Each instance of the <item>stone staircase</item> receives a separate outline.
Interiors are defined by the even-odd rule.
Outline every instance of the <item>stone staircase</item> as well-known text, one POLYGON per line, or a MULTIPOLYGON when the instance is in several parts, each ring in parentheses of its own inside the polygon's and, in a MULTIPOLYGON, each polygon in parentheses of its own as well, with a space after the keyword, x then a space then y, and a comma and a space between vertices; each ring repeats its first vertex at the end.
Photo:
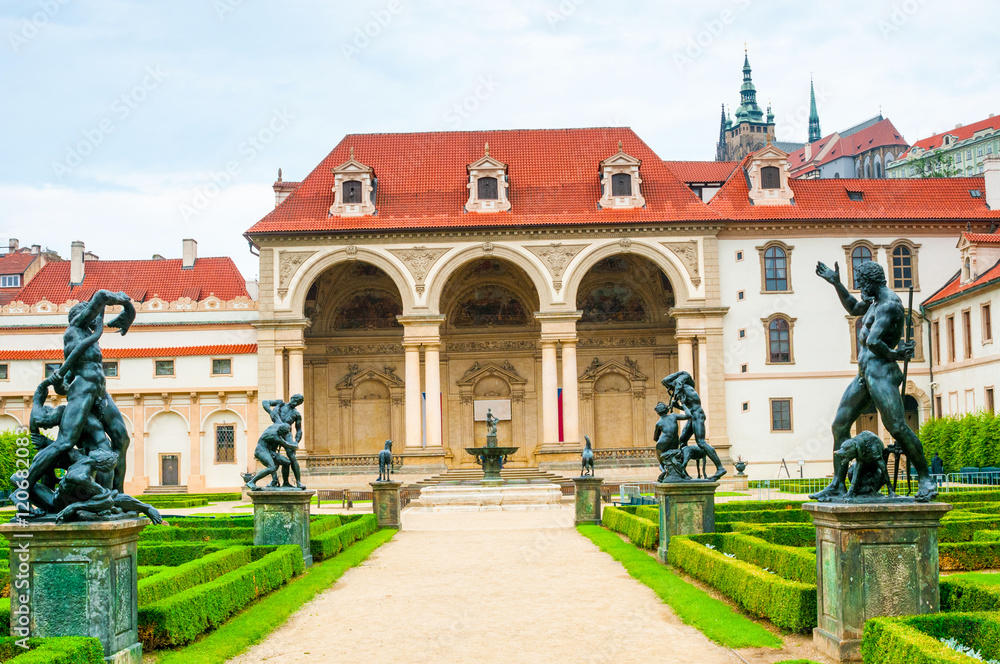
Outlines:
POLYGON ((184 494, 188 493, 187 485, 170 485, 168 486, 149 486, 143 493, 144 495, 155 494, 163 495, 164 494, 184 494))
MULTIPOLYGON (((534 468, 506 468, 501 471, 501 477, 505 480, 545 480, 564 488, 568 487, 571 491, 574 486, 572 479, 534 468)), ((481 469, 450 469, 445 472, 429 477, 409 486, 408 488, 421 488, 427 486, 433 486, 445 482, 479 481, 485 476, 481 469)))

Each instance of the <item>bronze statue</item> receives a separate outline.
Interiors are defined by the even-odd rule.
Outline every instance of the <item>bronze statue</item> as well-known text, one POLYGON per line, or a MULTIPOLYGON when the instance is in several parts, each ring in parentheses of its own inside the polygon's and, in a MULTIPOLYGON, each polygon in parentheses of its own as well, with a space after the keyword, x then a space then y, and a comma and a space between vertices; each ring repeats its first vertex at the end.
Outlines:
POLYGON ((390 475, 392 468, 392 439, 387 439, 383 450, 378 453, 379 473, 377 481, 390 481, 390 475))
POLYGON ((270 488, 278 487, 277 481, 279 468, 283 471, 285 488, 305 489, 302 485, 294 487, 289 483, 289 472, 290 460, 280 453, 281 448, 296 447, 291 438, 291 426, 283 421, 271 425, 260 435, 254 456, 265 467, 255 474, 243 473, 242 477, 250 490, 261 490, 256 482, 268 476, 272 477, 270 488))
POLYGON ((487 430, 487 436, 497 436, 497 425, 499 421, 496 417, 492 415, 491 409, 488 409, 486 414, 485 419, 487 430))
POLYGON ((594 476, 594 455, 591 442, 588 436, 585 435, 585 447, 582 453, 581 460, 582 468, 581 473, 581 477, 586 476, 594 476))
MULTIPOLYGON (((661 382, 671 395, 671 406, 678 405, 684 410, 688 420, 678 440, 678 448, 683 449, 693 437, 697 446, 703 455, 712 461, 716 467, 716 472, 710 479, 714 481, 722 477, 726 472, 716 451, 706 440, 706 421, 707 417, 701 405, 701 400, 694 388, 694 381, 691 375, 685 371, 678 371, 664 378, 661 382)), ((685 465, 691 457, 690 453, 684 461, 685 465)))
MULTIPOLYGON (((290 436, 282 440, 280 448, 285 450, 287 455, 287 465, 282 461, 276 461, 281 464, 284 477, 285 486, 290 486, 288 480, 289 468, 294 475, 296 481, 295 488, 303 489, 307 488, 301 482, 301 472, 296 453, 303 436, 302 423, 302 417, 296 408, 304 402, 303 394, 293 394, 287 403, 279 399, 273 400, 263 400, 262 405, 263 409, 267 412, 273 423, 286 423, 295 433, 294 444, 290 436)), ((271 487, 278 487, 277 473, 273 473, 271 487)))
POLYGON ((834 455, 841 465, 846 467, 853 459, 851 478, 851 485, 844 497, 848 500, 860 500, 882 497, 880 491, 882 486, 886 486, 889 500, 896 497, 892 487, 883 454, 885 447, 877 435, 869 431, 862 431, 855 437, 847 440, 834 455))
POLYGON ((68 325, 64 337, 64 360, 59 369, 43 380, 35 391, 29 423, 29 431, 37 453, 27 471, 17 471, 11 479, 24 497, 18 506, 23 518, 63 521, 117 519, 137 514, 146 514, 157 524, 161 519, 154 508, 123 493, 129 438, 120 412, 106 390, 102 355, 98 342, 103 333, 106 306, 119 305, 123 311, 106 325, 126 334, 135 318, 135 310, 128 294, 99 290, 89 301, 73 305, 68 314, 68 325), (57 394, 66 396, 66 404, 54 408, 46 405, 50 386, 57 394), (46 438, 40 430, 58 426, 59 431, 55 440, 46 438), (57 478, 57 470, 64 472, 57 478))
POLYGON ((918 477, 917 501, 926 502, 937 496, 936 484, 930 475, 919 439, 906 423, 900 390, 903 375, 897 363, 913 357, 914 343, 903 339, 908 317, 899 297, 887 287, 884 271, 877 262, 863 262, 855 271, 855 281, 863 295, 860 301, 853 297, 841 282, 838 263, 832 270, 820 261, 816 268, 816 274, 834 286, 842 304, 849 314, 863 317, 857 336, 858 358, 858 374, 844 392, 832 426, 834 442, 834 479, 827 488, 809 497, 821 501, 847 500, 858 497, 855 491, 848 497, 845 486, 849 458, 843 454, 837 455, 850 436, 851 426, 870 404, 874 404, 886 428, 903 450, 909 463, 916 469, 918 477))

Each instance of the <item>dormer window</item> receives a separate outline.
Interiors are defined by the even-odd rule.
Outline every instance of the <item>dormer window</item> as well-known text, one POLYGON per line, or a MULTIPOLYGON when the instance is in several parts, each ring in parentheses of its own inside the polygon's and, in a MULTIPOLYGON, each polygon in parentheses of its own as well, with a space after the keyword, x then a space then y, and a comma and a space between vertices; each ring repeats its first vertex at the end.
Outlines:
POLYGON ((780 189, 780 172, 779 168, 772 166, 761 167, 762 189, 780 189))
POLYGON ((746 170, 746 175, 749 182, 749 198, 754 205, 792 205, 794 193, 790 187, 787 158, 787 154, 770 143, 753 154, 746 170))
POLYGON ((350 159, 332 170, 335 177, 333 189, 335 200, 329 211, 331 215, 349 217, 372 215, 377 211, 374 203, 376 179, 372 168, 356 160, 354 154, 354 147, 350 148, 350 159))
POLYGON ((467 212, 487 213, 502 212, 510 209, 511 205, 507 197, 507 191, 509 184, 507 180, 507 165, 490 156, 488 142, 484 146, 484 156, 477 161, 467 166, 469 177, 467 186, 469 190, 469 198, 465 206, 467 212))
POLYGON ((602 188, 602 196, 599 203, 602 208, 623 209, 640 208, 645 206, 645 201, 641 193, 640 160, 624 152, 620 140, 617 153, 600 163, 600 176, 602 188))

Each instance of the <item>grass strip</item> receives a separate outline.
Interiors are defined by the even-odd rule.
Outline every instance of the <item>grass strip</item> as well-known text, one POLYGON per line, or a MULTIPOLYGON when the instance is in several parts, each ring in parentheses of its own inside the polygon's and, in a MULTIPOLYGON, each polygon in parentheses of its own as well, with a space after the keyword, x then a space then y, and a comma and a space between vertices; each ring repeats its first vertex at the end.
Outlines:
POLYGON ((617 535, 598 526, 582 525, 577 527, 579 532, 621 564, 632 577, 651 588, 680 617, 683 622, 696 628, 713 641, 729 648, 763 647, 780 648, 783 644, 782 639, 734 610, 728 605, 682 579, 666 566, 661 564, 648 554, 624 541, 617 535))
POLYGON ((157 664, 215 664, 233 658, 264 639, 274 630, 285 622, 291 614, 339 579, 347 570, 360 564, 377 548, 390 539, 398 531, 391 529, 384 529, 357 543, 333 558, 312 566, 301 576, 280 589, 263 598, 203 638, 185 647, 174 650, 157 652, 157 664))

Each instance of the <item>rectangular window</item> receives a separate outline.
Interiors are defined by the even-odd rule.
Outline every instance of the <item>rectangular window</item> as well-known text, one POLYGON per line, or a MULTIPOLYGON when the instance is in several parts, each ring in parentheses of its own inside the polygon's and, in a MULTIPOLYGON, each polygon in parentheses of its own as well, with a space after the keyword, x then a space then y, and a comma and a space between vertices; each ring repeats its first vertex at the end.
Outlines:
POLYGON ((956 358, 955 331, 955 325, 954 316, 952 315, 946 318, 946 331, 948 355, 948 362, 954 362, 956 358))
POLYGON ((118 377, 119 373, 118 372, 119 367, 117 361, 106 361, 102 363, 105 376, 108 377, 118 377))
POLYGON ((971 318, 971 314, 970 310, 964 310, 962 313, 963 337, 964 345, 964 358, 968 359, 972 357, 972 339, 971 318))
POLYGON ((215 428, 215 459, 216 463, 235 463, 235 424, 217 424, 215 428))
POLYGON ((935 404, 936 412, 935 417, 943 417, 943 401, 941 395, 935 395, 935 404))
POLYGON ((743 301, 745 297, 745 293, 743 290, 739 290, 741 291, 738 291, 737 296, 738 301, 743 301))
POLYGON ((232 360, 228 358, 224 358, 220 359, 212 359, 212 375, 232 375, 232 360))
POLYGON ((992 387, 985 388, 985 392, 984 409, 989 413, 995 413, 994 388, 992 387))
POLYGON ((744 412, 748 412, 750 408, 750 406, 749 402, 743 402, 742 405, 742 411, 744 412))
POLYGON ((975 404, 975 389, 967 389, 965 392, 965 413, 973 413, 976 411, 975 404))
POLYGON ((792 431, 791 399, 771 399, 772 432, 779 432, 792 431))
POLYGON ((741 251, 737 251, 736 254, 736 261, 738 262, 743 260, 743 252, 741 251))
POLYGON ((991 303, 985 303, 981 305, 982 329, 982 339, 983 343, 988 343, 993 341, 992 333, 991 303))
POLYGON ((630 174, 624 173, 612 174, 612 196, 632 196, 632 178, 630 174))
POLYGON ((174 360, 155 360, 155 376, 174 376, 174 360))
POLYGON ((764 189, 780 189, 780 170, 776 167, 771 166, 761 167, 761 187, 764 189))
POLYGON ((983 147, 981 146, 977 148, 977 156, 983 156, 983 147))
POLYGON ((8 364, 0 364, 0 380, 8 380, 9 377, 8 372, 8 364))
POLYGON ((741 373, 747 373, 748 371, 748 364, 742 364, 741 367, 741 373))
POLYGON ((933 348, 934 355, 933 360, 936 364, 941 364, 940 330, 939 321, 933 321, 932 326, 933 348))
POLYGON ((993 146, 992 144, 988 144, 986 147, 986 154, 988 154, 988 155, 993 153, 993 146))
POLYGON ((973 159, 972 158, 972 150, 970 149, 969 148, 966 152, 966 158, 969 160, 973 159))
POLYGON ((21 275, 2 275, 0 278, 0 287, 7 288, 20 287, 21 283, 21 275))
POLYGON ((44 376, 47 378, 59 370, 61 363, 45 363, 44 368, 44 376))

